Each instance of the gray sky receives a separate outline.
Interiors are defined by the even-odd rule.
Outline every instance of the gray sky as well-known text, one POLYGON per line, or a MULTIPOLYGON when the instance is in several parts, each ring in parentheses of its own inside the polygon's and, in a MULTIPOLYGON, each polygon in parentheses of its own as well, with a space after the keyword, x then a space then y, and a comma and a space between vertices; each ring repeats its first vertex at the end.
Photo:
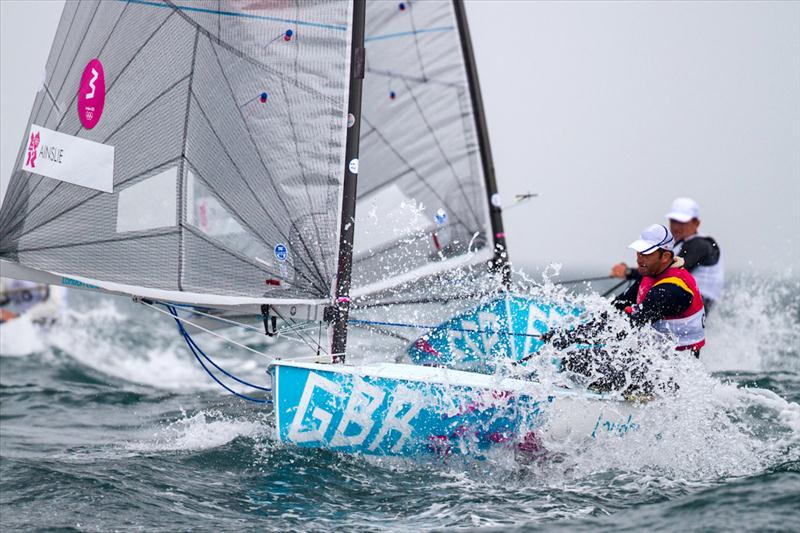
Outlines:
MULTIPOLYGON (((505 214, 511 257, 518 264, 538 265, 554 262, 602 275, 614 261, 633 258, 626 246, 646 224, 661 222, 674 196, 692 196, 701 204, 702 230, 718 238, 730 270, 784 270, 800 262, 800 2, 554 3, 492 0, 468 2, 468 12, 501 195, 507 204, 517 192, 533 191, 541 196, 505 214)), ((1 0, 0 5, 0 178, 4 194, 64 2, 1 0)))

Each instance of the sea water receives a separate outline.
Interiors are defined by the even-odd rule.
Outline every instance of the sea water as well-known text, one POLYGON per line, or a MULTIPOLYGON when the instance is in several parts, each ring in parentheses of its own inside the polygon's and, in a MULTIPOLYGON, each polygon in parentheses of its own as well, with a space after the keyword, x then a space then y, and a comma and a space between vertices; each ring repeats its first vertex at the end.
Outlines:
MULTIPOLYGON (((709 343, 700 361, 683 366, 681 389, 644 407, 639 429, 611 438, 546 443, 547 453, 533 461, 501 453, 480 461, 456 458, 384 459, 297 448, 276 442, 270 407, 243 401, 219 389, 186 350, 171 319, 124 299, 72 292, 66 317, 48 330, 21 326, 11 343, 5 332, 0 367, 0 527, 4 530, 148 530, 289 530, 412 531, 456 528, 508 530, 800 530, 800 292, 797 278, 790 275, 760 281, 753 277, 735 278, 707 324, 709 343)), ((195 338, 227 370, 256 384, 267 385, 266 360, 204 334, 195 338)), ((295 345, 289 339, 265 344, 245 332, 230 332, 234 339, 270 353, 292 353, 295 345)), ((403 352, 404 340, 380 351, 372 337, 354 335, 351 347, 365 359, 373 352, 403 352)))

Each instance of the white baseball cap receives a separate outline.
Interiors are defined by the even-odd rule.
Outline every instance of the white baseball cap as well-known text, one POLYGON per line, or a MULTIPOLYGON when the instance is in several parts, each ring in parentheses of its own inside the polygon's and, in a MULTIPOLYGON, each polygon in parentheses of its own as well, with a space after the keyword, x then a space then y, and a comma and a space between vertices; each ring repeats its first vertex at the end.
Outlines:
POLYGON ((631 243, 628 247, 638 252, 647 255, 654 252, 658 249, 663 249, 669 251, 673 251, 674 238, 670 231, 665 226, 658 224, 653 224, 642 231, 639 239, 631 243))
POLYGON ((699 206, 697 202, 690 198, 683 197, 675 199, 672 203, 670 211, 664 216, 669 219, 684 223, 689 221, 695 218, 699 218, 699 206))

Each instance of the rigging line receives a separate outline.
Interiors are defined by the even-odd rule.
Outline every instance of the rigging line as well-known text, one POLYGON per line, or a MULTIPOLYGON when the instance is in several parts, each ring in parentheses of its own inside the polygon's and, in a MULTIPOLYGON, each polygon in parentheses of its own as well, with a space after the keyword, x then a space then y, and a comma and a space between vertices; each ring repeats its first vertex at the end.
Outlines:
MULTIPOLYGON (((397 327, 402 327, 420 329, 436 329, 441 327, 441 325, 430 325, 403 323, 396 322, 374 321, 351 319, 347 322, 355 324, 373 325, 397 327)), ((484 329, 478 329, 456 328, 448 327, 443 329, 449 331, 455 331, 471 333, 494 334, 512 336, 532 337, 537 338, 542 334, 524 333, 500 330, 484 329)))
MULTIPOLYGON (((180 322, 176 313, 173 313, 175 308, 169 308, 178 325, 179 330, 192 353, 209 376, 219 385, 229 392, 240 398, 257 403, 267 404, 272 402, 271 400, 254 398, 237 392, 226 385, 213 374, 206 366, 199 356, 195 348, 200 351, 206 359, 213 363, 208 357, 190 338, 180 322)), ((214 362, 214 366, 218 367, 214 362)), ((223 370, 226 375, 228 373, 223 370)))
MULTIPOLYGON (((322 351, 327 354, 327 350, 323 349, 320 343, 315 343, 312 336, 310 341, 301 334, 302 330, 296 330, 295 334, 313 350, 318 351, 316 352, 322 351)), ((276 309, 273 308, 273 310, 277 316, 287 323, 298 324, 292 317, 288 320, 276 309)))
POLYGON ((414 13, 415 9, 410 0, 409 3, 409 17, 413 33, 415 47, 421 73, 422 73, 423 81, 427 83, 427 77, 425 71, 424 64, 419 44, 418 33, 419 33, 416 28, 414 20, 414 13))
MULTIPOLYGON (((190 313, 231 325, 240 327, 244 329, 252 331, 262 336, 267 336, 267 335, 262 328, 257 327, 230 319, 224 318, 223 316, 215 315, 201 311, 197 308, 192 306, 177 305, 180 307, 186 307, 190 313)), ((285 330, 283 328, 276 333, 276 336, 281 336, 285 330)), ((316 325, 312 326, 305 326, 309 329, 314 329, 316 325)), ((291 333, 292 328, 285 328, 291 333)), ((168 304, 172 307, 176 307, 176 305, 168 304)), ((252 317, 256 317, 255 313, 252 317)))
MULTIPOLYGON (((249 351, 263 357, 265 357, 271 360, 277 359, 277 357, 261 352, 231 339, 199 325, 183 317, 170 315, 170 313, 161 309, 156 306, 145 301, 139 298, 134 298, 134 300, 161 313, 172 317, 186 324, 188 324, 204 332, 249 351)), ((168 305, 162 303, 162 305, 168 305)))
MULTIPOLYGON (((229 79, 226 74, 223 65, 215 48, 211 46, 212 51, 222 74, 223 79, 225 79, 231 99, 237 108, 239 115, 264 171, 268 178, 267 182, 271 185, 274 192, 274 198, 277 198, 283 207, 286 214, 292 212, 288 207, 284 198, 276 188, 273 174, 269 169, 263 156, 260 146, 256 141, 248 122, 245 118, 243 111, 236 100, 234 91, 229 79)), ((312 262, 310 266, 306 258, 301 258, 305 266, 314 271, 315 274, 321 278, 318 281, 320 285, 312 285, 318 290, 325 285, 325 275, 314 260, 309 247, 298 230, 298 237, 302 245, 312 262)), ((289 241, 288 237, 281 232, 282 239, 289 241)), ((318 238, 320 238, 318 229, 317 228, 318 238)), ((209 126, 213 128, 209 122, 209 126)), ((266 211, 266 207, 262 207, 266 211)), ((277 229, 278 226, 274 224, 277 229)))
MULTIPOLYGON (((90 33, 91 28, 96 15, 100 11, 99 0, 98 3, 92 11, 92 14, 88 24, 82 34, 80 42, 76 49, 71 61, 65 72, 65 77, 57 93, 56 93, 59 97, 68 79, 76 60, 82 49, 87 37, 90 33)), ((51 107, 45 119, 45 125, 48 123, 53 109, 51 107)), ((79 91, 76 91, 76 98, 79 91)))
POLYGON ((355 327, 361 328, 371 332, 393 338, 405 342, 410 343, 415 340, 404 336, 391 331, 387 329, 377 327, 372 325, 358 324, 351 324, 355 327))
POLYGON ((367 119, 366 115, 362 113, 361 120, 378 135, 379 139, 391 150, 393 154, 405 164, 413 173, 422 184, 429 189, 432 194, 440 201, 441 205, 445 207, 449 213, 454 213, 454 218, 459 218, 451 208, 449 204, 442 198, 438 192, 422 175, 410 162, 403 157, 399 152, 387 139, 380 130, 367 119))
POLYGON ((490 296, 496 296, 498 293, 486 293, 462 295, 453 295, 447 296, 422 298, 414 300, 397 300, 386 302, 367 303, 360 305, 355 301, 352 309, 366 309, 378 307, 383 307, 405 305, 417 305, 433 303, 445 303, 457 300, 475 299, 479 299, 490 296))
POLYGON ((262 335, 266 336, 266 333, 260 328, 247 324, 230 319, 225 318, 221 316, 209 314, 201 311, 197 308, 191 307, 190 313, 202 316, 225 323, 235 326, 241 327, 245 329, 251 330, 262 335))
MULTIPOLYGON (((632 280, 623 279, 621 282, 615 285, 601 295, 602 297, 606 297, 610 295, 620 287, 624 284, 627 283, 634 281, 632 280)), ((624 289, 626 290, 629 288, 627 287, 624 289)))
MULTIPOLYGON (((327 351, 318 343, 314 346, 315 343, 312 337, 310 342, 297 332, 298 337, 304 342, 313 350, 317 351, 318 354, 320 350, 327 355, 327 351)), ((292 318, 288 320, 276 309, 272 308, 273 312, 280 318, 285 322, 288 323, 291 321, 292 325, 297 322, 292 318)))
POLYGON ((480 220, 473 207, 462 185, 462 178, 458 175, 452 162, 446 153, 439 140, 434 130, 428 120, 417 97, 414 93, 411 87, 407 81, 403 79, 403 83, 408 91, 425 125, 432 137, 436 146, 450 169, 470 212, 476 223, 480 220))
MULTIPOLYGON (((195 348, 204 358, 225 375, 241 384, 260 390, 267 392, 271 392, 271 389, 247 382, 228 372, 211 359, 199 346, 180 321, 175 319, 180 331, 186 342, 195 348)), ((178 316, 176 309, 171 306, 165 306, 175 318, 178 316)))

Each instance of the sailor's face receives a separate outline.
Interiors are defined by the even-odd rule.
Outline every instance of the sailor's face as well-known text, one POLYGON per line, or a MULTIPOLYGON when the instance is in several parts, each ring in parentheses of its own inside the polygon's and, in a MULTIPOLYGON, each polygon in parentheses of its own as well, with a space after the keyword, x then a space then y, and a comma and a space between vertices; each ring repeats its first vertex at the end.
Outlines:
POLYGON ((659 250, 657 250, 649 254, 637 253, 637 263, 639 273, 643 276, 655 276, 664 271, 670 261, 671 263, 671 254, 665 253, 659 250))
POLYGON ((699 219, 695 218, 687 222, 681 222, 677 220, 669 219, 670 230, 675 240, 676 241, 680 241, 697 233, 700 224, 699 219))

